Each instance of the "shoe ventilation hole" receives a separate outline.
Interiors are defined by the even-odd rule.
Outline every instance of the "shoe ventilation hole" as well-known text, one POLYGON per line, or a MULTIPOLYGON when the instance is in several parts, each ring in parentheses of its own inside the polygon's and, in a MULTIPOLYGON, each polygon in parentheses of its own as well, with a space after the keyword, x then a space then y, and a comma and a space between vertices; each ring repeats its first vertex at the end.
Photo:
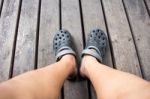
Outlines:
POLYGON ((97 32, 101 31, 99 30, 98 28, 97 32))

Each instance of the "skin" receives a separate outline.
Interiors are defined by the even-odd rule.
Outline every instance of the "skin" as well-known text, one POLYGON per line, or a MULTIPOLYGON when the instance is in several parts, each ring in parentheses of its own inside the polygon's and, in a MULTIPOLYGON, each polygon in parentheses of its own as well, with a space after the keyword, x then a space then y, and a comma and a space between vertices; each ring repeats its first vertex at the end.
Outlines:
MULTIPOLYGON (((53 64, 40 69, 31 71, 23 74, 19 76, 13 78, 0 84, 0 99, 58 99, 59 97, 60 91, 62 86, 64 82, 68 77, 69 76, 74 75, 77 73, 76 64, 74 56, 70 55, 64 55, 60 61, 53 64)), ((150 83, 138 77, 131 74, 112 69, 107 66, 104 65, 99 63, 94 57, 90 56, 84 56, 82 60, 81 69, 80 67, 80 72, 82 76, 86 76, 92 83, 96 91, 98 99, 150 99, 150 93, 149 95, 150 89, 150 83)))
POLYGON ((87 77, 88 78, 89 78, 93 85, 96 91, 97 97, 99 99, 150 99, 150 93, 149 95, 150 89, 150 83, 132 74, 127 73, 117 70, 111 68, 105 65, 99 63, 94 57, 90 56, 85 56, 82 61, 82 65, 80 71, 82 75, 87 77))
POLYGON ((76 65, 74 56, 70 55, 65 55, 60 61, 53 64, 40 69, 31 71, 15 77, 10 80, 7 81, 2 83, 0 86, 0 99, 58 99, 60 92, 62 86, 65 80, 69 76, 76 73, 76 65), (17 91, 16 89, 17 87, 17 91))

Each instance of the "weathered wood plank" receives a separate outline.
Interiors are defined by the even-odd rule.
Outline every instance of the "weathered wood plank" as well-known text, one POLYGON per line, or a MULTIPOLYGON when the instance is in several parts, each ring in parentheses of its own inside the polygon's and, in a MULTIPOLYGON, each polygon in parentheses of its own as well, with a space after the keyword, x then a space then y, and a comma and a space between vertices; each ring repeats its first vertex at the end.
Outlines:
POLYGON ((150 18, 148 14, 145 6, 143 0, 124 0, 124 2, 129 18, 134 37, 135 37, 135 41, 139 55, 142 69, 144 78, 150 81, 150 65, 149 67, 150 61, 150 18))
POLYGON ((123 71, 128 72, 135 74, 139 76, 141 76, 140 66, 139 63, 133 40, 129 26, 124 9, 122 2, 122 0, 111 0, 113 1, 107 0, 103 0, 103 3, 106 16, 108 27, 110 38, 112 43, 114 58, 115 58, 115 62, 116 68, 123 71))
POLYGON ((17 21, 19 5, 19 2, 20 4, 19 0, 5 0, 4 2, 3 9, 1 14, 0 23, 0 82, 8 79, 9 78, 9 74, 11 63, 11 59, 12 55, 13 45, 15 33, 17 21))
MULTIPOLYGON (((41 7, 40 22, 39 37, 38 54, 38 68, 42 68, 42 67, 46 66, 55 62, 55 55, 53 49, 53 41, 52 41, 55 34, 55 32, 59 30, 59 0, 41 0, 41 7)), ((62 99, 62 96, 60 95, 59 99, 62 99)))
POLYGON ((14 61, 13 76, 19 75, 20 74, 34 69, 35 53, 36 36, 37 20, 38 14, 38 10, 39 0, 33 0, 29 1, 27 0, 23 0, 21 9, 19 25, 18 29, 18 33, 16 45, 15 57, 14 61))
MULTIPOLYGON (((62 9, 61 7, 62 15, 62 28, 65 29, 69 30, 69 33, 70 31, 72 35, 76 46, 77 48, 78 55, 80 55, 81 52, 83 48, 82 34, 81 21, 80 17, 79 2, 78 0, 63 0, 61 1, 62 5, 62 9)), ((78 81, 74 82, 66 81, 64 85, 64 99, 84 99, 82 98, 88 99, 88 94, 87 81, 78 81)))
POLYGON ((145 0, 146 3, 148 8, 149 14, 150 12, 150 0, 145 0))
MULTIPOLYGON (((92 29, 98 28, 102 29, 106 34, 106 29, 105 24, 104 17, 102 9, 101 2, 100 0, 82 0, 81 2, 82 6, 83 16, 84 21, 83 21, 84 23, 84 27, 86 38, 87 41, 87 37, 89 33, 92 29)), ((111 54, 109 44, 108 42, 106 57, 105 55, 104 61, 103 63, 107 65, 112 67, 113 66, 112 63, 111 54)), ((93 86, 91 86, 91 98, 93 99, 97 99, 96 96, 95 92, 93 88, 93 86)))
POLYGON ((55 32, 59 30, 59 5, 58 7, 59 3, 59 0, 41 0, 41 9, 40 22, 39 39, 38 57, 38 68, 40 68, 44 66, 48 65, 55 62, 55 56, 53 50, 53 41, 52 41, 55 34, 55 32))

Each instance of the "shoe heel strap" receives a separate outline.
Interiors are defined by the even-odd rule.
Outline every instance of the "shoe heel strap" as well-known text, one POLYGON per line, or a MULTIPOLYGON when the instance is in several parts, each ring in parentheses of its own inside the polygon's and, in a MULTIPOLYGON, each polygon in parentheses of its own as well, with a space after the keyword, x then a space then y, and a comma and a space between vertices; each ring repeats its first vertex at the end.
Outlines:
POLYGON ((56 61, 59 61, 62 57, 63 56, 67 54, 71 54, 75 56, 76 58, 76 53, 69 47, 62 47, 62 48, 58 50, 56 57, 56 61))
MULTIPOLYGON (((82 53, 82 57, 85 55, 89 55, 95 57, 99 62, 103 62, 102 61, 101 53, 99 51, 97 52, 96 50, 92 50, 88 48, 88 49, 83 50, 82 53)), ((91 48, 94 49, 96 48, 91 48)))

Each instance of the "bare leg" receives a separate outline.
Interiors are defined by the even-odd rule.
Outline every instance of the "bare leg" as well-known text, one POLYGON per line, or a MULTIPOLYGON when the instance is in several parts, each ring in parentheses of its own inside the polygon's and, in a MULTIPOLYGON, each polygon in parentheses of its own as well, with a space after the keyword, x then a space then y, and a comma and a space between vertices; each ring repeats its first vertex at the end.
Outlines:
POLYGON ((59 96, 61 88, 65 80, 69 75, 74 74, 75 74, 76 70, 76 65, 74 56, 70 55, 66 55, 62 57, 62 59, 58 62, 56 63, 48 66, 41 69, 36 70, 23 74, 5 82, 0 85, 0 99, 57 99, 59 96))
POLYGON ((123 72, 116 70, 113 69, 109 67, 99 63, 94 57, 90 56, 84 56, 83 60, 82 61, 81 69, 80 70, 81 74, 85 76, 90 79, 96 91, 98 99, 150 99, 150 83, 138 77, 128 73, 123 72))

